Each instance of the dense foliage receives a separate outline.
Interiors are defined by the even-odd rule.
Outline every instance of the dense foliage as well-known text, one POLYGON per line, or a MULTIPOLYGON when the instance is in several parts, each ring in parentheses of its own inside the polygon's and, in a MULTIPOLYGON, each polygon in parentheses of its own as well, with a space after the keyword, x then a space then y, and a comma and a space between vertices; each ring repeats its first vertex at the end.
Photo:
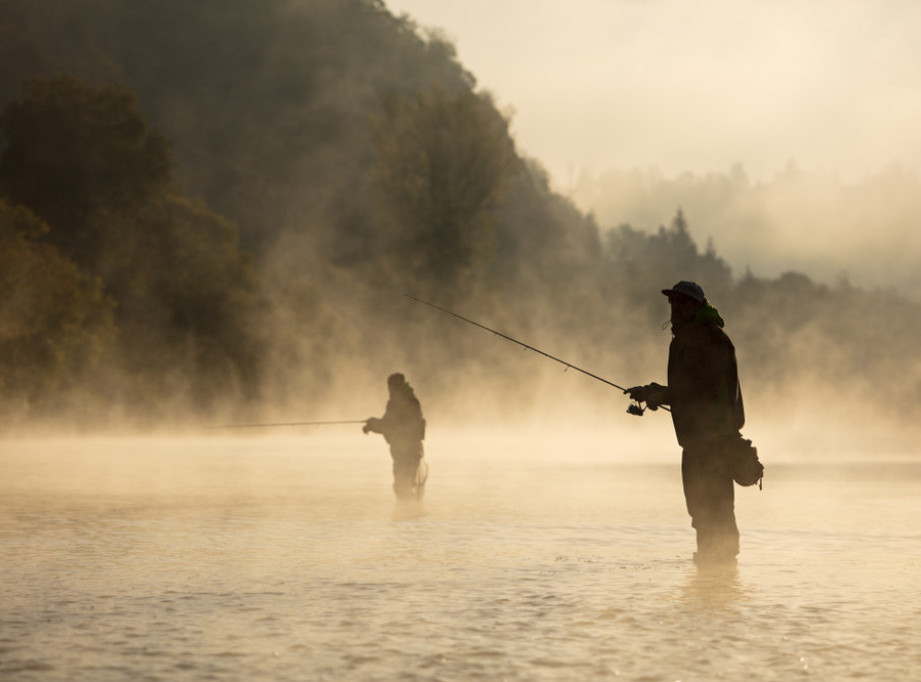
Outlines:
POLYGON ((550 188, 539 163, 521 156, 509 133, 508 118, 457 61, 451 44, 392 14, 378 0, 166 0, 152 4, 128 0, 7 0, 0 8, 0 245, 4 296, 0 326, 0 400, 15 416, 198 418, 216 410, 294 412, 373 387, 398 368, 435 404, 459 408, 470 390, 479 412, 523 413, 541 399, 546 367, 404 298, 403 291, 429 298, 627 384, 663 377, 667 334, 657 334, 668 312, 658 290, 680 279, 697 279, 723 312, 739 352, 748 393, 793 395, 805 381, 812 397, 871 396, 916 405, 921 371, 912 351, 919 309, 894 294, 818 284, 802 273, 761 280, 749 272, 737 278, 712 245, 701 252, 678 205, 671 223, 651 232, 641 226, 602 227, 550 188))
POLYGON ((25 82, 22 98, 8 105, 0 121, 6 145, 0 153, 0 185, 6 198, 3 206, 5 276, 13 305, 5 317, 10 367, 4 374, 8 397, 24 410, 42 414, 71 407, 84 413, 126 403, 150 416, 161 416, 188 398, 206 410, 232 386, 241 400, 257 396, 258 343, 253 324, 258 318, 258 281, 237 245, 236 228, 201 204, 179 195, 170 184, 170 158, 164 138, 149 130, 133 95, 119 87, 93 88, 70 76, 25 82))

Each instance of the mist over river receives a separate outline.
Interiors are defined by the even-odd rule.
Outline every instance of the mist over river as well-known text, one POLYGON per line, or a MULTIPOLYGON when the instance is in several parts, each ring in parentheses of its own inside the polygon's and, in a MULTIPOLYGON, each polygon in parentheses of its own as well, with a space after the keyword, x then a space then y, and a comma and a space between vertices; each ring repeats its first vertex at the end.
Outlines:
POLYGON ((691 561, 695 538, 682 502, 678 447, 667 443, 645 452, 606 434, 548 436, 535 426, 510 432, 431 432, 425 446, 431 472, 424 502, 398 505, 391 491, 390 461, 384 442, 351 426, 186 438, 108 438, 5 440, 0 448, 0 680, 30 680, 496 680, 921 680, 921 460, 908 453, 855 452, 845 459, 812 459, 801 452, 761 453, 767 467, 764 488, 737 488, 736 504, 743 545, 737 570, 701 572, 691 561))

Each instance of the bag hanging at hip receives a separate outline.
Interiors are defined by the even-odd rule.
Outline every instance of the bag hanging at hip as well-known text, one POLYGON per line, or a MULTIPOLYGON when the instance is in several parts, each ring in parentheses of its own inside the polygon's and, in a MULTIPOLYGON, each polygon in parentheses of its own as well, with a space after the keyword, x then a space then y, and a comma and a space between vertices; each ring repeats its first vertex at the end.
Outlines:
POLYGON ((762 487, 764 467, 758 457, 757 448, 753 445, 751 440, 744 438, 740 435, 729 440, 727 446, 730 462, 730 468, 734 482, 742 486, 751 486, 757 482, 760 490, 762 487))

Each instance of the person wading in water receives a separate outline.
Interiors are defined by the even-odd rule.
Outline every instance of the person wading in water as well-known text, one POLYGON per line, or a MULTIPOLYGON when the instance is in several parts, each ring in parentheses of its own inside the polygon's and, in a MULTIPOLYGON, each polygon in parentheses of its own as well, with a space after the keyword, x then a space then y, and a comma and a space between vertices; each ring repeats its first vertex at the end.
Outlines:
POLYGON ((697 551, 693 558, 699 565, 734 564, 739 550, 739 535, 734 512, 733 456, 739 443, 743 443, 739 432, 745 420, 734 346, 723 330, 724 322, 717 310, 707 300, 701 287, 696 282, 682 281, 663 291, 671 307, 671 326, 673 335, 668 356, 668 387, 654 383, 627 389, 631 399, 646 403, 651 410, 663 405, 669 406, 678 443, 682 448, 682 479, 687 508, 697 535, 697 551))
POLYGON ((387 382, 389 397, 384 416, 380 418, 371 417, 365 423, 362 430, 365 434, 373 432, 382 434, 389 445, 393 463, 393 489, 398 499, 422 499, 428 471, 427 465, 423 458, 423 442, 425 434, 425 421, 422 415, 421 406, 411 386, 406 382, 403 374, 396 373, 389 376, 387 382))

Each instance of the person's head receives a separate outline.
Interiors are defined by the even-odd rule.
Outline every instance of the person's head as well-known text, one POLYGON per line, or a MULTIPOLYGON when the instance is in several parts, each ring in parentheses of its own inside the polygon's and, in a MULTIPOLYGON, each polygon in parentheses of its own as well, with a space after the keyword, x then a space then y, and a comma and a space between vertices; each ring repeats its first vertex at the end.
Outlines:
POLYGON ((662 293, 667 296, 671 309, 671 320, 673 328, 685 325, 694 319, 698 311, 706 305, 706 298, 702 289, 697 283, 690 281, 681 281, 669 289, 663 289, 662 293))
POLYGON ((405 376, 401 373, 395 373, 388 376, 387 382, 388 390, 392 392, 393 391, 398 389, 405 384, 405 376))

